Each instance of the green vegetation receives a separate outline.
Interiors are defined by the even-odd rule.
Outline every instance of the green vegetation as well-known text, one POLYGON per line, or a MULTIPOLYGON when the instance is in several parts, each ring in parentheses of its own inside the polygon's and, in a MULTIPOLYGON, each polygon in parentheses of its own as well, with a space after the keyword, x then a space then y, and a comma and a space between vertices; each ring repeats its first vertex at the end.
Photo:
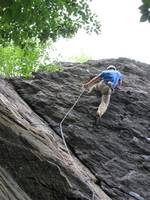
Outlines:
POLYGON ((18 46, 10 45, 9 46, 3 47, 1 45, 0 50, 0 74, 4 77, 20 76, 24 76, 26 77, 31 76, 33 70, 34 71, 35 71, 37 66, 37 62, 40 54, 40 48, 33 48, 29 47, 22 49, 18 46))
POLYGON ((50 39, 54 41, 61 37, 66 38, 74 36, 77 31, 81 28, 83 28, 88 32, 93 32, 100 33, 100 24, 98 20, 96 15, 92 13, 89 7, 89 0, 1 0, 0 7, 0 43, 5 44, 8 42, 12 42, 15 44, 23 46, 26 44, 29 39, 33 39, 33 42, 37 41, 44 42, 50 39))
POLYGON ((60 37, 66 38, 73 37, 77 32, 80 28, 84 28, 88 33, 94 32, 98 34, 100 31, 100 24, 98 20, 96 15, 90 10, 89 4, 90 0, 1 0, 0 5, 0 70, 0 74, 5 77, 18 76, 31 76, 33 71, 38 71, 45 70, 54 72, 61 69, 54 64, 51 65, 51 66, 44 61, 41 66, 40 59, 45 56, 44 50, 46 50, 46 45, 45 47, 47 41, 55 42, 60 37))
MULTIPOLYGON (((77 32, 80 28, 84 28, 88 33, 94 32, 98 34, 100 31, 100 23, 96 15, 90 10, 89 3, 92 0, 1 0, 0 5, 0 70, 0 74, 5 77, 18 76, 31 76, 33 71, 56 71, 61 69, 57 65, 53 64, 51 65, 44 62, 41 66, 40 59, 44 54, 45 46, 47 41, 55 42, 57 39, 62 37, 65 38, 73 37, 77 32)), ((150 0, 142 0, 143 4, 139 8, 142 14, 141 21, 150 21, 150 0)), ((82 63, 89 59, 84 55, 74 57, 74 61, 82 63)))
POLYGON ((91 59, 91 58, 83 53, 81 55, 75 56, 70 58, 72 62, 84 63, 91 59))
POLYGON ((142 0, 142 4, 143 3, 139 8, 142 15, 141 16, 141 17, 140 21, 143 22, 147 21, 150 22, 150 0, 142 0))
POLYGON ((63 68, 54 63, 51 64, 39 66, 40 67, 36 70, 39 72, 48 72, 55 73, 53 72, 63 71, 63 68))
POLYGON ((9 46, 3 47, 1 45, 0 50, 0 73, 2 77, 6 77, 7 78, 17 76, 30 77, 32 74, 32 72, 37 72, 37 71, 41 72, 44 71, 51 72, 62 71, 62 67, 60 67, 54 63, 59 61, 54 59, 52 64, 46 64, 46 62, 45 62, 41 64, 40 61, 41 57, 43 57, 43 53, 44 49, 42 45, 41 49, 40 46, 36 47, 27 46, 27 47, 22 49, 18 46, 10 45, 9 46))

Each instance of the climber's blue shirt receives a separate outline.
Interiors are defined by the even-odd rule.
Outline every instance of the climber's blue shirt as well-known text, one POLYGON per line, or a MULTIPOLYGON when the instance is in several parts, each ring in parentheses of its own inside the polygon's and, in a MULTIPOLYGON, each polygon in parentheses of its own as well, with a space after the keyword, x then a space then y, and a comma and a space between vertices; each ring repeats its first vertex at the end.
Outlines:
POLYGON ((110 81, 112 82, 112 87, 113 89, 117 86, 119 81, 122 80, 122 76, 120 72, 116 70, 107 70, 103 71, 99 74, 98 75, 99 77, 103 79, 103 80, 107 82, 110 81))

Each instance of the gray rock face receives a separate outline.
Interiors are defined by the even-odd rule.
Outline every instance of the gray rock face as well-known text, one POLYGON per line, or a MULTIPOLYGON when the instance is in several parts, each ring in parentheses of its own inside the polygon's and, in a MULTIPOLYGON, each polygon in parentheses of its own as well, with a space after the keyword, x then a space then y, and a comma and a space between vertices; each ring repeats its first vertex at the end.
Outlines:
MULTIPOLYGON (((39 200, 81 200, 108 200, 106 199, 121 200, 141 199, 150 200, 150 194, 150 134, 150 65, 123 58, 94 61, 89 61, 85 64, 79 64, 63 63, 64 71, 53 74, 34 74, 34 77, 29 79, 18 79, 6 81, 0 80, 0 109, 1 113, 0 126, 0 165, 16 184, 23 190, 22 200, 26 199, 39 200), (112 94, 111 101, 108 109, 99 123, 95 125, 95 114, 100 101, 100 94, 94 92, 90 94, 84 93, 77 104, 64 121, 63 126, 63 130, 67 144, 73 157, 73 164, 66 150, 61 138, 59 123, 74 103, 80 94, 82 85, 91 75, 95 74, 104 69, 108 64, 113 64, 117 65, 123 75, 123 85, 112 94)), ((0 191, 1 192, 9 193, 6 189, 0 191)))

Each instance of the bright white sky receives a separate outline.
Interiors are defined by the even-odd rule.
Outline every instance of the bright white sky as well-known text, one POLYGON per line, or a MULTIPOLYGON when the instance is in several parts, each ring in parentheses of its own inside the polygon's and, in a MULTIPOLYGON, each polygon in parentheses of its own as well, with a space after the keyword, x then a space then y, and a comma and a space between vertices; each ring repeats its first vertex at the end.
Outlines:
POLYGON ((140 12, 138 8, 141 4, 141 0, 93 0, 91 6, 98 16, 101 23, 101 34, 97 36, 94 32, 91 36, 87 35, 84 31, 80 30, 74 38, 68 40, 62 39, 57 42, 55 46, 62 56, 64 61, 71 61, 69 58, 73 56, 79 56, 83 54, 93 59, 113 58, 124 57, 133 59, 150 64, 150 23, 147 22, 143 23, 139 23, 140 17, 140 12))

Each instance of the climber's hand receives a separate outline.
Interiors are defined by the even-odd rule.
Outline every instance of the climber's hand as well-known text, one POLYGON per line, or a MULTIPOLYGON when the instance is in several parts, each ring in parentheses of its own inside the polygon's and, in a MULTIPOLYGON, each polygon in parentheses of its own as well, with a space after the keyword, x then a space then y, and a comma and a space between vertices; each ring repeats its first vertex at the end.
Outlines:
POLYGON ((88 84, 83 84, 82 88, 87 92, 89 91, 89 87, 88 84))
POLYGON ((86 90, 88 88, 88 84, 83 84, 83 86, 86 90))

